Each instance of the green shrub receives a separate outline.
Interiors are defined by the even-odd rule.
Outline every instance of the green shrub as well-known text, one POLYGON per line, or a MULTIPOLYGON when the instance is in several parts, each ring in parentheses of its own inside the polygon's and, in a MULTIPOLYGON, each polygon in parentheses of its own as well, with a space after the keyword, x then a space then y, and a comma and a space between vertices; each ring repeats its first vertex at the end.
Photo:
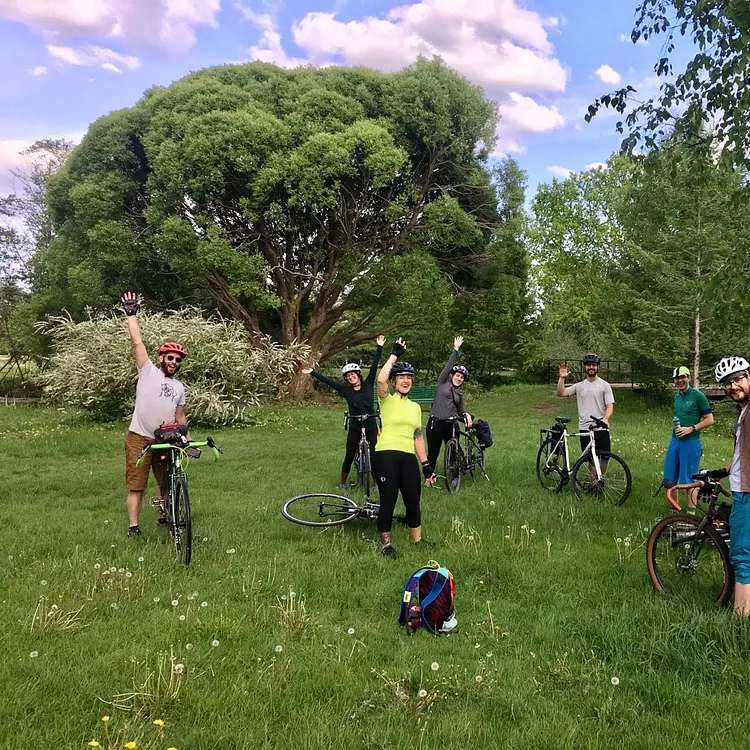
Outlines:
MULTIPOLYGON (((183 362, 179 378, 185 384, 187 395, 186 413, 192 423, 219 425, 242 423, 251 419, 250 408, 258 405, 263 396, 275 396, 281 383, 295 371, 309 348, 298 343, 284 348, 265 337, 258 346, 253 344, 247 331, 240 323, 219 318, 207 320, 195 309, 188 308, 166 314, 142 312, 138 318, 144 344, 153 358, 164 341, 178 341, 187 348, 189 355, 183 362)), ((96 315, 79 324, 66 317, 51 317, 37 327, 53 341, 53 355, 40 378, 47 400, 84 410, 97 419, 110 420, 125 417, 132 411, 137 375, 131 342, 122 314, 96 315)))

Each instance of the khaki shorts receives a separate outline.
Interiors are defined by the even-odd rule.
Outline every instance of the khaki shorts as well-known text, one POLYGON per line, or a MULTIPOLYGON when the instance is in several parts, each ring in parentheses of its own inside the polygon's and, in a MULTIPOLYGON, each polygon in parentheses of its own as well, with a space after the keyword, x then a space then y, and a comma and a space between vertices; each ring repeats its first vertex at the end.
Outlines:
POLYGON ((128 491, 144 491, 148 483, 149 470, 152 468, 157 484, 157 494, 160 494, 158 489, 161 479, 161 454, 153 454, 150 450, 145 454, 140 467, 136 466, 137 459, 144 447, 150 440, 136 433, 128 431, 125 443, 126 465, 126 487, 128 491))

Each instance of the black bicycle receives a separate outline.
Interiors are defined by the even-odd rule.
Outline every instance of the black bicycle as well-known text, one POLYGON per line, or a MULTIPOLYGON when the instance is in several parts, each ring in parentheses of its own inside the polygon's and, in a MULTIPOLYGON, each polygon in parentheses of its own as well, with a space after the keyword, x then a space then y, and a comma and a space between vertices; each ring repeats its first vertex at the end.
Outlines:
POLYGON ((730 561, 728 544, 730 532, 729 523, 731 504, 721 500, 721 496, 730 496, 718 480, 728 475, 725 469, 711 471, 705 470, 693 475, 694 483, 674 485, 667 490, 667 498, 670 505, 677 512, 659 520, 651 532, 646 545, 646 559, 648 572, 654 587, 658 592, 672 595, 688 602, 700 604, 710 601, 722 606, 731 600, 734 583, 734 572, 730 561), (678 490, 698 488, 698 505, 703 515, 684 514, 675 496, 678 490))
POLYGON ((593 416, 589 417, 592 425, 587 430, 575 433, 568 433, 566 426, 571 420, 567 417, 557 416, 553 428, 540 430, 540 445, 537 456, 536 473, 541 486, 551 491, 560 492, 569 482, 575 497, 592 496, 614 505, 622 505, 630 494, 632 483, 630 469, 622 458, 611 452, 597 450, 594 437, 595 431, 610 429, 604 421, 593 416), (589 444, 571 468, 568 441, 569 437, 589 437, 589 444))
POLYGON ((350 419, 360 423, 361 434, 354 460, 354 465, 356 468, 356 485, 362 487, 366 502, 370 499, 371 490, 374 485, 371 456, 370 444, 366 435, 365 423, 370 419, 380 419, 380 414, 366 415, 350 415, 347 411, 345 414, 344 429, 348 431, 350 419))
POLYGON ((443 458, 444 479, 447 489, 451 492, 456 492, 460 490, 462 476, 468 473, 474 478, 475 474, 479 473, 489 481, 485 468, 484 450, 472 430, 460 428, 464 421, 459 417, 449 417, 441 421, 448 421, 452 423, 452 437, 446 442, 443 458))
POLYGON ((201 457, 199 448, 209 446, 216 459, 221 452, 210 436, 204 441, 188 441, 186 437, 187 428, 182 424, 178 429, 167 433, 162 438, 163 442, 155 442, 145 445, 135 465, 140 466, 146 453, 152 451, 152 461, 164 462, 159 471, 161 502, 159 506, 159 514, 164 517, 171 536, 175 544, 177 560, 188 567, 192 558, 192 521, 186 467, 189 459, 201 457))

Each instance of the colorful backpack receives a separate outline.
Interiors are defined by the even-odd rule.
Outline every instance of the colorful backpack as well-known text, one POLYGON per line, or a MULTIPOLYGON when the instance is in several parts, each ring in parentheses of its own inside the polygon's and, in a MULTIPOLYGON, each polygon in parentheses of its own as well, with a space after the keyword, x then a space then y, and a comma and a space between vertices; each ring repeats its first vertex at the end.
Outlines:
POLYGON ((423 627, 434 635, 447 635, 458 625, 454 612, 455 584, 451 572, 434 561, 430 561, 428 565, 417 570, 407 581, 403 591, 399 623, 411 632, 423 627))

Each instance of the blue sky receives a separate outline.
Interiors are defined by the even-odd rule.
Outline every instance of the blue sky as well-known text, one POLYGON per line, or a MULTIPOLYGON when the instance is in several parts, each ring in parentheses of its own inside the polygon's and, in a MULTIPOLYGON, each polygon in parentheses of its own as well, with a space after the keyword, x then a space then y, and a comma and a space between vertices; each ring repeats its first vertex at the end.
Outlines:
POLYGON ((651 95, 657 90, 652 67, 660 55, 661 39, 634 46, 629 39, 637 0, 399 0, 75 0, 0 0, 0 64, 5 73, 0 85, 0 192, 8 191, 8 170, 23 166, 17 151, 42 136, 80 138, 92 121, 109 111, 133 105, 148 87, 167 84, 204 66, 261 59, 288 66, 310 62, 317 64, 365 64, 385 70, 401 69, 420 52, 440 54, 500 104, 499 152, 513 155, 529 175, 530 187, 605 160, 620 145, 613 114, 598 117, 591 125, 582 120, 590 101, 620 85, 633 84, 641 94, 651 95))

